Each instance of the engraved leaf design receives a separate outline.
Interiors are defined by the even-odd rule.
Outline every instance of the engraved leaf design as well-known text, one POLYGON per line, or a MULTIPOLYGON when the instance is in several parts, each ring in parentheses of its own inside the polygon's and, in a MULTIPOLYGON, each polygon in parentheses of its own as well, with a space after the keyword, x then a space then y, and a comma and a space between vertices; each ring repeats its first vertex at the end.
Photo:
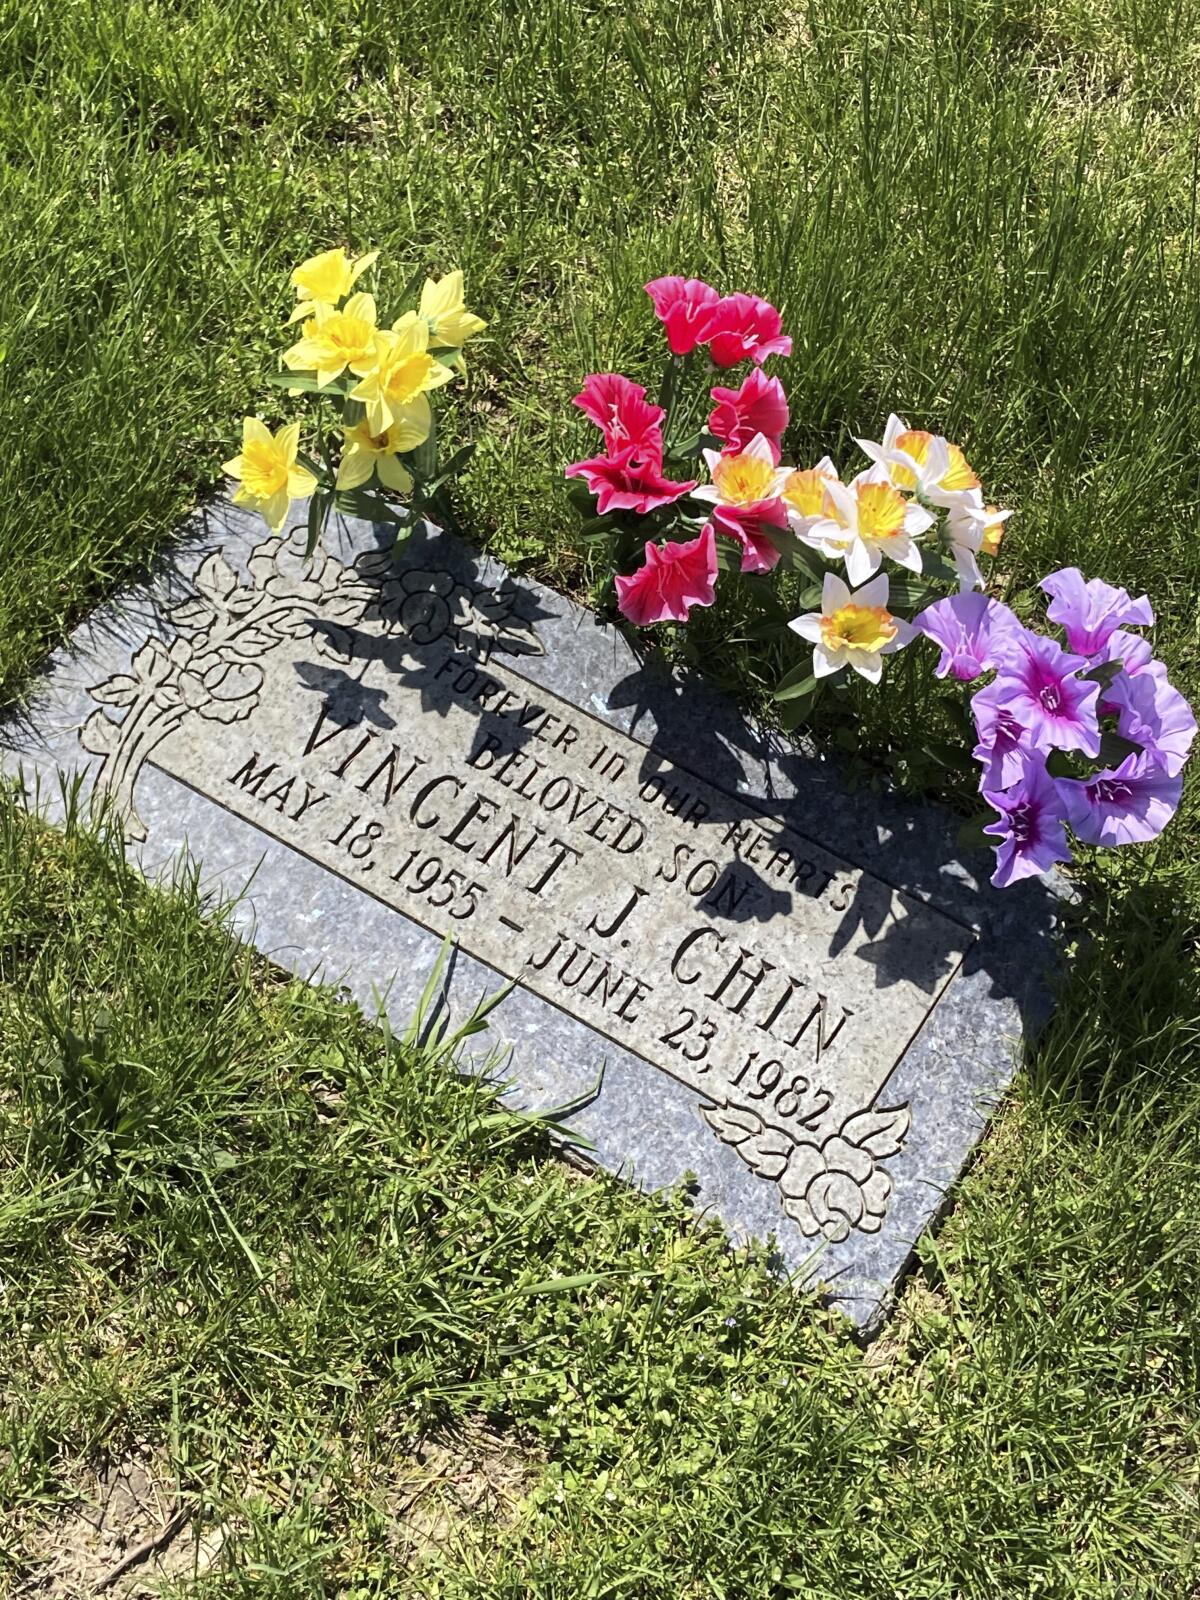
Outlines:
POLYGON ((213 608, 206 602, 199 599, 192 599, 175 606, 170 613, 171 620, 178 627, 199 630, 207 628, 214 619, 213 608))
POLYGON ((79 732, 79 739, 82 746, 91 753, 106 757, 112 755, 119 746, 121 734, 121 726, 107 717, 103 711, 97 709, 88 718, 79 732))
POLYGON ((218 550, 210 555, 203 563, 196 574, 195 586, 200 593, 220 603, 228 600, 238 585, 237 575, 218 550))
POLYGON ((139 688, 137 680, 130 675, 117 673, 89 690, 91 697, 100 704, 126 707, 134 703, 138 696, 139 688))
POLYGON ((158 639, 150 638, 131 658, 131 668, 140 684, 157 687, 171 674, 172 664, 166 649, 158 639))
POLYGON ((872 1109, 858 1113, 848 1119, 841 1130, 841 1135, 848 1143, 856 1145, 878 1159, 897 1154, 911 1125, 911 1113, 908 1106, 888 1109, 872 1109))
POLYGON ((756 1113, 744 1108, 732 1107, 725 1102, 701 1107, 701 1113, 708 1124, 723 1141, 733 1146, 757 1175, 772 1181, 779 1177, 787 1165, 793 1146, 791 1138, 780 1130, 766 1126, 756 1113))

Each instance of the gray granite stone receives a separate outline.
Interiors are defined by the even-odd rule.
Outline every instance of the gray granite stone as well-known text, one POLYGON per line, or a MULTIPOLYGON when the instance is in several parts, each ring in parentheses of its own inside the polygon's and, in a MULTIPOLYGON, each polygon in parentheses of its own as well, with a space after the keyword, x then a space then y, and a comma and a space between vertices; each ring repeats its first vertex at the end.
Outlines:
POLYGON ((1056 899, 1053 886, 1030 882, 999 895, 950 858, 955 824, 945 813, 846 788, 833 765, 755 729, 701 682, 670 675, 585 611, 429 528, 416 532, 395 560, 378 528, 339 521, 315 562, 224 505, 200 516, 155 582, 96 613, 54 659, 24 713, 4 727, 0 759, 53 814, 58 772, 77 774, 120 807, 143 869, 153 877, 193 855, 208 887, 235 898, 235 925, 272 958, 406 1022, 448 936, 454 943, 444 1003, 458 1014, 510 981, 487 1038, 517 1101, 535 1110, 574 1105, 567 1119, 603 1165, 653 1189, 695 1174, 699 1205, 720 1215, 734 1237, 775 1237, 781 1263, 805 1282, 821 1280, 860 1327, 876 1327, 920 1234, 936 1215, 1011 1075, 1014 1048, 1042 1019, 1056 899))

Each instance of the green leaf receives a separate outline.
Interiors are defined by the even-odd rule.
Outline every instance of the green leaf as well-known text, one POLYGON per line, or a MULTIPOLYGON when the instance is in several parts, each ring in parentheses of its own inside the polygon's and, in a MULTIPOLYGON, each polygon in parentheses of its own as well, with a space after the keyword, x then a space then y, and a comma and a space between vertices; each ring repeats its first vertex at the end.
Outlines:
POLYGON ((436 476, 423 484, 428 494, 433 494, 448 481, 460 473, 470 461, 477 447, 472 443, 468 443, 455 452, 448 462, 436 469, 436 476))
POLYGON ((305 555, 306 560, 311 558, 321 537, 332 501, 329 495, 317 492, 310 497, 307 521, 307 537, 305 555))
POLYGON ((792 568, 806 573, 818 583, 817 597, 818 603, 822 591, 825 569, 817 553, 796 539, 789 547, 788 554, 792 568))
POLYGON ((1130 755, 1137 753, 1142 747, 1112 730, 1102 730, 1098 759, 1104 767, 1112 768, 1118 766, 1130 755))
POLYGON ((593 1271, 555 1278, 547 1279, 531 1284, 518 1286, 514 1292, 523 1296, 535 1296, 564 1293, 591 1286, 617 1274, 610 1272, 593 1271))
POLYGON ((780 681, 773 694, 774 700, 778 702, 800 699, 814 694, 819 683, 811 669, 811 663, 805 662, 790 670, 780 681))
POLYGON ((414 475, 423 484, 437 475, 437 421, 435 412, 432 417, 429 437, 413 451, 406 453, 414 475))
POLYGON ((779 724, 785 732, 792 733, 809 720, 815 708, 820 692, 820 685, 811 695, 792 699, 781 703, 778 713, 779 724))
POLYGON ((338 511, 374 523, 399 524, 406 520, 405 516, 388 502, 380 497, 360 488, 355 490, 338 492, 334 498, 338 511))
POLYGON ((892 577, 889 586, 889 607, 894 610, 897 606, 907 609, 919 609, 939 597, 940 591, 922 579, 914 576, 892 577))
POLYGON ((1095 682, 1100 685, 1102 690, 1108 688, 1124 667, 1120 660, 1112 660, 1100 664, 1082 675, 1085 680, 1095 682))
POLYGON ((315 374, 303 373, 272 373, 266 375, 265 381, 273 386, 289 390, 318 393, 322 395, 336 395, 343 398, 348 392, 350 385, 349 380, 345 379, 334 380, 324 385, 319 385, 315 374))
POLYGON ((708 433, 702 431, 678 441, 669 441, 664 454, 669 458, 679 460, 693 459, 699 456, 704 449, 720 449, 720 441, 708 433))
POLYGON ((576 479, 569 481, 567 489, 567 497, 569 501, 581 515, 590 515, 594 504, 594 497, 584 481, 576 479))
POLYGON ((983 828, 997 820, 997 814, 991 810, 977 814, 963 822, 957 831, 956 844, 959 849, 994 848, 996 841, 985 834, 983 828))
POLYGON ((1060 778, 1078 777, 1078 770, 1072 757, 1068 752, 1060 750, 1052 750, 1046 758, 1046 771, 1051 777, 1060 778))
POLYGON ((952 584, 957 588, 959 581, 958 571, 952 563, 928 550, 925 550, 922 563, 924 576, 933 578, 940 582, 952 584))
POLYGON ((920 749, 932 762, 941 767, 956 769, 963 767, 966 763, 965 753, 961 745, 944 741, 932 741, 921 745, 920 749))

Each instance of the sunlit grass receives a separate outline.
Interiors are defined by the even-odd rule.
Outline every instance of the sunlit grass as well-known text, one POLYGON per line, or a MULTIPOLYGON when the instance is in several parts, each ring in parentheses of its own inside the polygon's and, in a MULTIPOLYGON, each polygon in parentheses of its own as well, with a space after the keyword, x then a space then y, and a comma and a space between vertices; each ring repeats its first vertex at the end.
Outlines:
MULTIPOLYGON (((582 1183, 427 1053, 387 1043, 325 996, 267 973, 201 917, 190 889, 149 896, 104 840, 45 837, 0 810, 0 1558, 19 1573, 30 1528, 62 1502, 83 1463, 149 1440, 203 1521, 231 1520, 230 1560, 210 1593, 483 1596, 1188 1596, 1195 1584, 1196 1465, 1200 882, 1193 783, 1176 824, 1158 843, 1081 864, 1085 900, 1065 949, 1059 1009, 882 1343, 869 1356, 712 1239, 607 1180, 582 1183), (432 1564, 406 1576, 397 1555, 394 1487, 420 1434, 482 1415, 519 1460, 528 1492, 507 1522, 465 1519, 432 1564)), ((218 473, 282 346, 288 269, 324 243, 383 249, 385 296, 425 269, 461 267, 488 322, 455 423, 480 446, 462 490, 466 526, 501 555, 579 593, 592 581, 559 481, 587 434, 567 403, 586 369, 654 373, 660 344, 641 284, 676 269, 772 297, 792 334, 790 454, 843 460, 895 410, 962 439, 994 497, 1018 508, 1002 553, 1006 593, 1023 605, 1041 574, 1066 562, 1153 596, 1157 647, 1184 692, 1200 695, 1200 279, 1196 271, 1197 11, 1161 0, 955 0, 906 11, 836 0, 801 7, 503 3, 97 5, 0 5, 0 437, 0 693, 12 697, 87 607, 143 567, 218 473)), ((733 589, 701 631, 705 666, 750 697, 759 692, 733 589)), ((928 731, 920 675, 904 670, 887 695, 860 695, 867 744, 928 731)))

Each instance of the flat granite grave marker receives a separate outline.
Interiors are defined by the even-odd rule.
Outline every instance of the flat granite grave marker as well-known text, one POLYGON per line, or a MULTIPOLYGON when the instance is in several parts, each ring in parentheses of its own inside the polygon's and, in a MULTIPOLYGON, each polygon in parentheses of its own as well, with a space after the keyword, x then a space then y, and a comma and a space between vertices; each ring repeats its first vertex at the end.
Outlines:
POLYGON ((25 715, 6 725, 0 759, 53 809, 54 771, 76 773, 119 805, 145 871, 154 875, 191 851, 207 885, 242 894, 234 916, 272 958, 408 1016, 448 935, 455 943, 447 1003, 462 1009, 508 980, 514 990, 492 1014, 492 1038, 512 1047, 513 1092, 532 1108, 583 1102, 570 1118, 603 1164, 656 1188, 696 1173, 699 1205, 719 1212, 735 1237, 775 1235, 784 1264, 823 1282, 860 1326, 872 1327, 1009 1078, 1015 1044, 1039 1020, 1055 900, 1039 882, 997 893, 950 860, 955 824, 945 813, 843 788, 834 766, 756 731, 712 691, 642 663, 624 637, 560 596, 507 574, 451 537, 423 528, 394 556, 380 528, 338 521, 310 564, 301 537, 274 539, 253 519, 223 505, 203 515, 157 582, 96 613, 53 660, 25 715))

